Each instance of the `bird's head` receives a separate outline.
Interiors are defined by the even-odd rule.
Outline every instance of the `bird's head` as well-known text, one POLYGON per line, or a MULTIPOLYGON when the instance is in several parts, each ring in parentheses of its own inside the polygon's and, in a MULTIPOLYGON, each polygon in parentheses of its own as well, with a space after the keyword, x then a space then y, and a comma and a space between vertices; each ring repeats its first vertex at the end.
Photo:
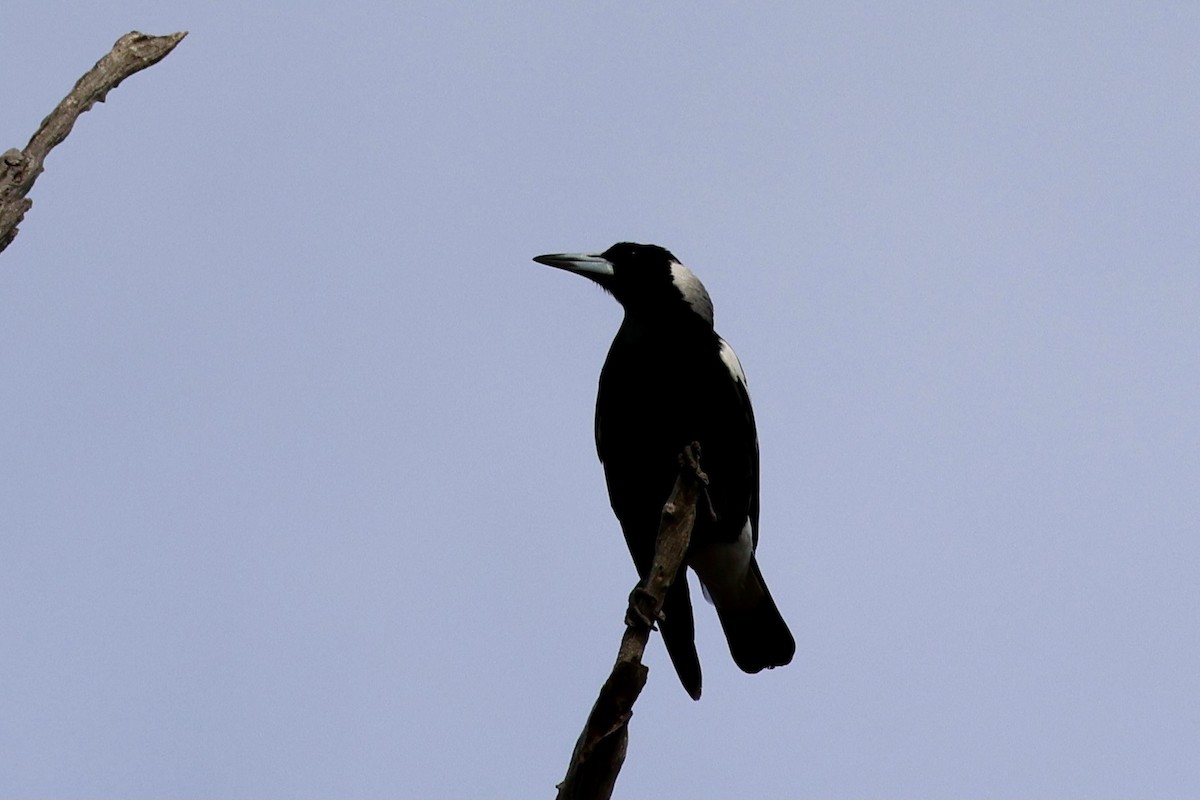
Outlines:
POLYGON ((621 242, 598 254, 576 253, 548 254, 535 257, 534 261, 587 277, 611 293, 622 305, 629 315, 648 318, 673 317, 677 315, 695 315, 711 326, 713 322, 713 308, 711 300, 701 281, 669 251, 656 245, 621 242))

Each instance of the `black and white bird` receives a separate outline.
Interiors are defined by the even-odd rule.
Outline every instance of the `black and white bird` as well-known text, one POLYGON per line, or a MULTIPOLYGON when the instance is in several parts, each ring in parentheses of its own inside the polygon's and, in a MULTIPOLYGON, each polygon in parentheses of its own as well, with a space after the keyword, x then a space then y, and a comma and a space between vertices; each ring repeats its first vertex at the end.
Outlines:
MULTIPOLYGON (((768 590, 755 557, 759 518, 759 456, 755 423, 743 370, 732 348, 714 331, 713 304, 701 281, 668 251, 655 245, 619 243, 600 254, 554 254, 537 256, 534 261, 585 276, 610 292, 626 312, 600 374, 594 433, 611 503, 640 576, 644 579, 652 564, 661 511, 678 475, 678 455, 690 442, 699 441, 715 518, 698 514, 686 563, 697 575, 707 597, 714 604, 735 663, 748 674, 790 663, 796 645, 768 590)), ((694 639, 694 621, 687 579, 681 574, 668 591, 660 629, 669 655, 686 691, 696 700, 701 695, 701 671, 694 639)))

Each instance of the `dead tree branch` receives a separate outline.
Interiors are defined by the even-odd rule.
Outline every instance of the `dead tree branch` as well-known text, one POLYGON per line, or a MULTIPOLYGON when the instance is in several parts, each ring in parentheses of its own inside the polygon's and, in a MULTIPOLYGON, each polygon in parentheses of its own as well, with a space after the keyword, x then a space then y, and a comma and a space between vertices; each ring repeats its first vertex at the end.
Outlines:
POLYGON ((23 150, 11 149, 0 155, 0 253, 10 244, 18 233, 18 226, 33 202, 26 196, 43 170, 44 160, 51 150, 66 138, 79 116, 90 109, 96 102, 103 102, 108 92, 117 87, 124 79, 162 60, 186 35, 186 31, 163 36, 150 36, 134 31, 119 38, 111 51, 97 62, 94 67, 79 79, 72 90, 44 120, 23 150))
POLYGON ((700 446, 693 442, 680 456, 680 472, 670 496, 663 508, 656 544, 656 553, 650 573, 632 592, 616 663, 601 690, 574 749, 566 776, 558 786, 558 800, 605 800, 610 797, 625 756, 628 740, 628 725, 633 705, 647 681, 648 669, 641 663, 654 621, 659 619, 666 594, 680 569, 688 548, 700 498, 707 480, 699 465, 700 446))

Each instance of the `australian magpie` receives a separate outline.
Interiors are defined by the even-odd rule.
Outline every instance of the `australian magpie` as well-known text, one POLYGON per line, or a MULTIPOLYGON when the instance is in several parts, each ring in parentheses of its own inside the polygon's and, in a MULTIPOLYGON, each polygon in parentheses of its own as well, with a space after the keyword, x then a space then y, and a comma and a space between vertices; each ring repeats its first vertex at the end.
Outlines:
MULTIPOLYGON (((735 352, 714 330, 712 301, 699 279, 667 250, 654 245, 619 243, 600 254, 548 254, 533 260, 587 277, 612 294, 626 312, 600 374, 595 419, 595 445, 605 473, 610 501, 640 575, 644 579, 652 564, 661 511, 679 472, 678 454, 692 441, 700 442, 702 467, 710 479, 709 492, 715 517, 698 513, 686 563, 697 575, 707 598, 714 604, 736 665, 749 674, 791 662, 795 643, 769 592, 755 558, 759 517, 759 459, 756 429, 744 373, 735 352)), ((660 629, 669 655, 687 692, 696 700, 701 695, 701 670, 694 640, 694 621, 686 576, 681 573, 668 592, 660 629)))

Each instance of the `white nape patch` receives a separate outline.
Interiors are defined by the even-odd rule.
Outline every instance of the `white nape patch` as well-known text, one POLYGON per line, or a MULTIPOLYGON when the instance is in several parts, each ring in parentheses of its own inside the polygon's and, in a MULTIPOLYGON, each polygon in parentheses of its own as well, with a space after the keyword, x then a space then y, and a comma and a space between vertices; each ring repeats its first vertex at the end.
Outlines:
POLYGON ((762 593, 761 585, 749 567, 754 554, 752 523, 748 517, 736 541, 728 543, 710 544, 695 548, 689 557, 689 564, 696 573, 702 585, 704 596, 717 607, 726 609, 753 608, 760 602, 762 593))
POLYGON ((744 371, 736 354, 728 343, 724 339, 719 339, 720 345, 719 353, 722 360, 726 365, 735 379, 743 384, 743 386, 748 386, 747 381, 744 371))
POLYGON ((681 263, 673 261, 670 268, 673 282, 691 308, 711 325, 714 320, 713 305, 710 297, 705 288, 697 276, 681 263))

